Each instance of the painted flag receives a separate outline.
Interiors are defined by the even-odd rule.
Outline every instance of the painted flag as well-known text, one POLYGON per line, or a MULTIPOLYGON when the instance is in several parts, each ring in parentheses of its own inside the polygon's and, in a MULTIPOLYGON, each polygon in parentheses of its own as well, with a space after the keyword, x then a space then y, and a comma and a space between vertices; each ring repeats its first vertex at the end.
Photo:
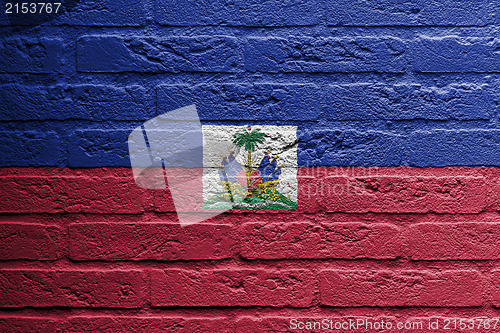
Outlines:
POLYGON ((0 18, 0 332, 296 332, 311 331, 388 332, 499 332, 500 326, 500 1, 468 0, 319 0, 261 1, 124 0, 6 1, 0 18))

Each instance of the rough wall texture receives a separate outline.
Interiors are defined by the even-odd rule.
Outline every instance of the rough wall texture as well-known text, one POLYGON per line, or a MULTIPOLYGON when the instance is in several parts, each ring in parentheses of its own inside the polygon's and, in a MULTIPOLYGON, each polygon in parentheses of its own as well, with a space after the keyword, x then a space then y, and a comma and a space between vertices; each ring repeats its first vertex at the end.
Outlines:
MULTIPOLYGON (((195 0, 99 1, 67 1, 61 13, 30 16, 0 14, 0 332, 292 332, 290 320, 355 320, 424 323, 424 328, 404 331, 429 332, 428 323, 438 321, 442 330, 448 320, 450 332, 460 332, 459 319, 478 318, 472 331, 491 332, 495 323, 477 328, 481 318, 500 318, 500 75, 500 5, 495 1, 470 0, 368 1, 354 0, 224 1, 195 0), (133 181, 126 140, 131 130, 158 114, 195 102, 203 124, 234 125, 298 125, 298 212, 229 212, 194 226, 180 228, 169 192, 139 189, 133 181)), ((364 326, 343 331, 371 332, 364 326)))

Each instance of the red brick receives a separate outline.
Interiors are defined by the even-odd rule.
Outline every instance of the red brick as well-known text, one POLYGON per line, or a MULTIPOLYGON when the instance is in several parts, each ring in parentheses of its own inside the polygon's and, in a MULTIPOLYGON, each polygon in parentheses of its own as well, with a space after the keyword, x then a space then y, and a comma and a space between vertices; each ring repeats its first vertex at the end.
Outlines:
POLYGON ((241 253, 243 257, 250 259, 302 259, 343 258, 347 259, 364 258, 389 259, 398 257, 401 250, 401 241, 398 230, 395 226, 387 224, 339 223, 325 223, 317 224, 308 222, 288 223, 246 223, 240 228, 241 240, 241 253))
POLYGON ((17 332, 22 333, 29 332, 48 333, 63 332, 63 326, 64 322, 53 318, 39 317, 2 317, 0 320, 0 332, 17 332))
POLYGON ((493 187, 488 185, 484 177, 433 177, 413 176, 409 177, 384 175, 375 177, 328 177, 318 183, 319 187, 316 192, 322 206, 326 211, 333 212, 363 213, 370 212, 385 213, 478 213, 486 209, 493 201, 493 187))
POLYGON ((439 272, 423 271, 381 271, 352 270, 348 271, 336 270, 327 270, 320 272, 319 280, 321 305, 346 307, 369 306, 417 306, 440 307, 467 307, 480 306, 483 302, 482 297, 484 281, 482 277, 477 271, 451 270, 439 272))
POLYGON ((73 317, 69 319, 68 332, 101 332, 118 333, 141 332, 160 333, 167 332, 188 333, 195 332, 234 332, 233 326, 228 318, 183 318, 177 317, 173 318, 165 317, 148 317, 98 316, 83 316, 79 317, 73 317))
POLYGON ((276 270, 254 269, 208 269, 199 271, 179 269, 153 270, 151 280, 151 301, 153 306, 238 306, 305 307, 310 305, 313 298, 314 288, 313 274, 306 270, 276 270))
POLYGON ((0 185, 4 194, 4 199, 0 204, 0 212, 5 213, 58 213, 62 212, 75 213, 83 212, 88 213, 139 213, 143 211, 143 203, 145 199, 145 191, 136 186, 132 177, 128 178, 103 176, 91 177, 91 172, 87 171, 80 175, 75 172, 75 176, 51 176, 37 175, 36 169, 33 176, 12 176, 0 177, 0 185))
POLYGON ((130 308, 140 307, 144 302, 146 284, 146 275, 141 271, 122 271, 118 270, 96 271, 60 271, 38 270, 1 270, 0 275, 0 306, 5 307, 51 307, 55 306, 70 307, 107 307, 130 308))
POLYGON ((60 258, 64 252, 66 245, 64 241, 63 233, 59 227, 52 225, 9 223, 0 223, 0 260, 20 259, 41 260, 54 260, 60 258))
POLYGON ((141 223, 127 224, 117 223, 113 224, 105 223, 80 223, 70 225, 70 255, 73 260, 142 260, 146 259, 163 260, 180 260, 219 259, 228 258, 233 255, 235 240, 232 234, 230 225, 212 224, 198 224, 182 227, 178 224, 152 223, 141 223))
POLYGON ((491 273, 492 294, 493 301, 493 305, 496 307, 500 307, 500 270, 493 270, 491 273))
POLYGON ((411 260, 447 260, 451 259, 472 260, 497 259, 500 257, 500 224, 496 223, 420 223, 409 227, 407 234, 408 244, 408 254, 411 260))

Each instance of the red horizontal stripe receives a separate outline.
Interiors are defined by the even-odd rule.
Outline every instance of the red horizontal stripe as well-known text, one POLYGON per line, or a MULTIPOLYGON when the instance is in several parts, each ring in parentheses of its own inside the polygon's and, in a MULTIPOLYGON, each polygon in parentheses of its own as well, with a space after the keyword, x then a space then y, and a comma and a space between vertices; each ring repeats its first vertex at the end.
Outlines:
MULTIPOLYGON (((382 168, 299 168, 297 176, 298 180, 298 200, 299 212, 316 212, 321 211, 355 213, 375 212, 380 213, 476 213, 484 211, 496 211, 499 207, 496 201, 500 168, 496 167, 456 167, 434 168, 386 167, 382 168)), ((169 190, 154 190, 142 189, 135 184, 131 169, 125 168, 67 169, 68 168, 44 169, 28 168, 24 169, 10 168, 0 170, 0 183, 4 198, 0 203, 0 213, 117 213, 138 214, 146 211, 163 212, 176 212, 169 190)))

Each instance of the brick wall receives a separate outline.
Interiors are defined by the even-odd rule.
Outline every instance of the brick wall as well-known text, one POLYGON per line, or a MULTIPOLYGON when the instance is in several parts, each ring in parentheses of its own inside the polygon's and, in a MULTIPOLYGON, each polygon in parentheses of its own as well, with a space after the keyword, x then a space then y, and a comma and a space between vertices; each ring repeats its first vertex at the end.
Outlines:
POLYGON ((394 0, 196 1, 192 0, 100 1, 69 1, 63 13, 28 18, 0 13, 0 194, 0 331, 10 332, 133 332, 290 332, 290 318, 305 320, 360 318, 401 322, 440 320, 441 327, 447 318, 500 318, 500 145, 499 103, 500 99, 500 6, 493 1, 465 0, 403 2, 394 0), (140 189, 133 181, 126 140, 132 129, 156 115, 195 102, 203 124, 299 125, 299 210, 287 212, 228 212, 196 225, 180 228, 169 192, 140 189), (340 184, 346 188, 364 188, 362 194, 332 191, 340 184), (363 167, 377 167, 375 173, 363 174, 363 167))

